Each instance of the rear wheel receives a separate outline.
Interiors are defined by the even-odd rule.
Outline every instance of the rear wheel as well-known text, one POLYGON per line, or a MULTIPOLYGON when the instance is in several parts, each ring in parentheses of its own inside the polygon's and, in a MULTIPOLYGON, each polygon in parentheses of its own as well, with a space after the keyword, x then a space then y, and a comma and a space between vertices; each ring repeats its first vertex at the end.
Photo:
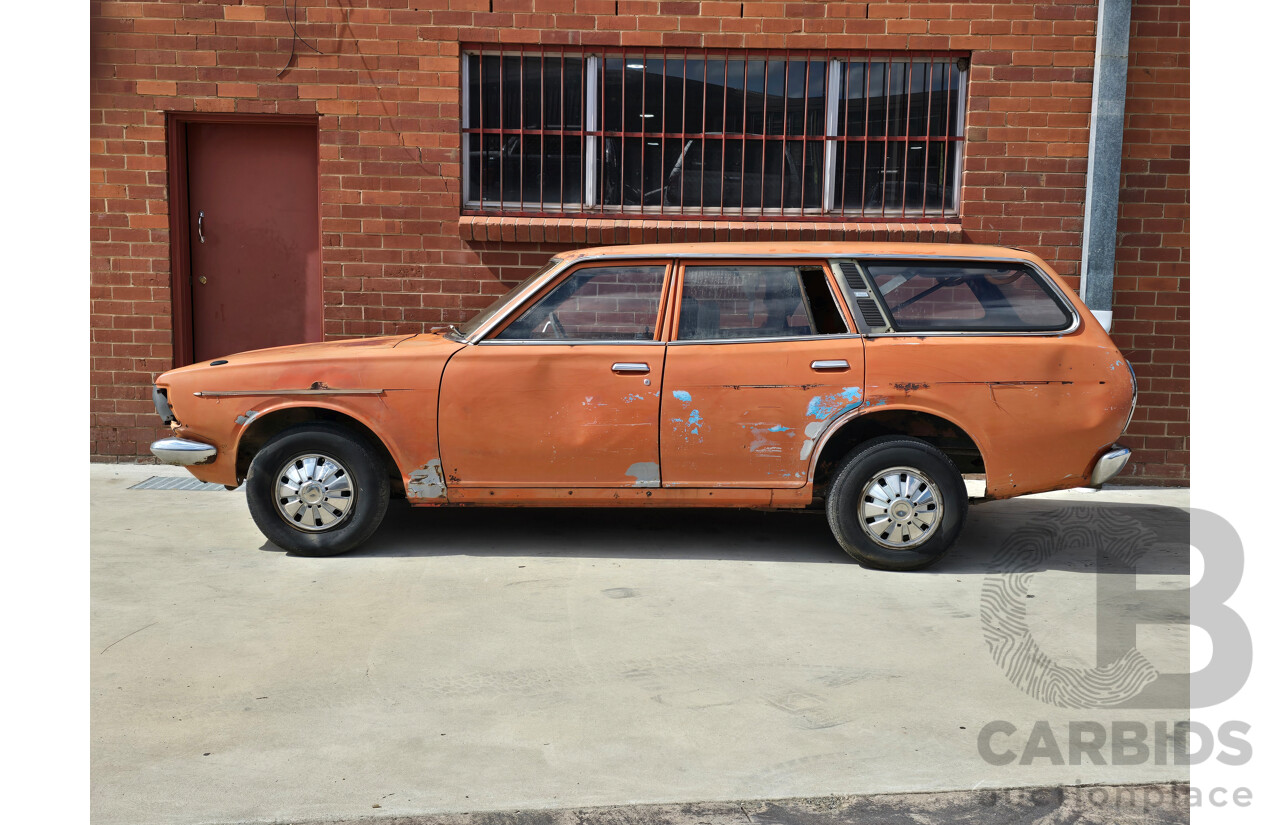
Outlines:
POLYGON ((939 560, 956 540, 966 518, 968 501, 962 476, 947 456, 924 440, 902 436, 887 436, 870 440, 846 457, 838 469, 827 495, 826 512, 833 535, 849 555, 867 566, 892 570, 911 570, 925 567, 939 560))
POLYGON ((390 484, 384 459, 365 439, 335 425, 311 424, 285 430, 268 442, 252 460, 245 484, 251 514, 262 533, 275 544, 295 554, 309 556, 332 556, 352 550, 370 537, 384 518, 390 494, 390 484))

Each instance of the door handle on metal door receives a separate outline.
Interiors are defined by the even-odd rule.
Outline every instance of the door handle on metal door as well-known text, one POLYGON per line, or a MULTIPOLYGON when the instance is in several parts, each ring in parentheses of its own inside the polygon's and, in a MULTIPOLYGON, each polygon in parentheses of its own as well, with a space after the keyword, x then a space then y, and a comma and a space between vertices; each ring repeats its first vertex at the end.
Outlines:
POLYGON ((818 371, 837 371, 848 370, 850 366, 847 360, 840 359, 834 360, 816 360, 811 363, 811 369, 818 371))
POLYGON ((202 209, 198 214, 197 230, 200 243, 205 243, 205 238, 203 234, 202 227, 204 216, 202 209))
POLYGON ((648 363, 619 362, 613 364, 611 370, 616 373, 627 373, 648 374, 650 370, 648 363))

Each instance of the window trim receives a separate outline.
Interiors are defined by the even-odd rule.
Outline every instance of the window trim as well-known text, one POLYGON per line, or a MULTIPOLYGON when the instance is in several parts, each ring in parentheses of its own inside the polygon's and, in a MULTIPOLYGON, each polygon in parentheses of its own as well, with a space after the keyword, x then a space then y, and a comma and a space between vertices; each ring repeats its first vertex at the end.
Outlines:
MULTIPOLYGON (((1059 337, 1073 334, 1082 325, 1080 313, 1055 280, 1033 261, 1021 258, 991 256, 967 257, 934 256, 900 253, 880 253, 831 258, 836 262, 851 261, 859 267, 862 276, 889 324, 889 332, 864 332, 868 338, 921 337, 1059 337), (873 261, 932 261, 976 264, 989 263, 1002 263, 1024 266, 1054 300, 1065 310, 1069 318, 1068 325, 1059 329, 1004 330, 939 330, 899 331, 893 325, 893 319, 881 292, 862 262, 873 261)), ((852 290, 841 272, 842 288, 852 290)))
MULTIPOLYGON (((677 256, 676 276, 670 290, 670 308, 665 340, 666 344, 678 346, 825 340, 861 337, 844 301, 840 286, 834 279, 834 273, 828 261, 823 257, 788 256, 774 259, 757 255, 721 256, 713 255, 703 258, 695 256, 677 256), (683 288, 686 269, 691 266, 766 266, 793 267, 798 271, 804 267, 820 267, 824 271, 827 287, 846 327, 845 333, 732 338, 678 339, 680 306, 683 299, 683 288)), ((807 301, 802 283, 800 283, 802 300, 807 301)))
POLYGON ((648 340, 626 339, 495 339, 507 328, 563 282, 583 269, 618 267, 619 261, 607 258, 572 261, 548 273, 546 278, 510 304, 507 312, 476 333, 468 342, 478 345, 541 345, 582 346, 602 345, 615 346, 624 344, 646 346, 663 344, 664 323, 675 261, 670 258, 655 258, 651 257, 627 260, 626 267, 660 266, 664 269, 655 316, 653 337, 648 340))
MULTIPOLYGON (((956 50, 724 49, 609 48, 561 46, 510 49, 493 48, 491 44, 464 44, 460 50, 461 110, 461 215, 472 216, 527 218, 584 218, 706 220, 747 222, 763 220, 850 223, 956 223, 961 219, 961 184, 965 157, 970 53, 956 50), (817 207, 765 207, 687 206, 599 204, 601 138, 631 135, 627 131, 606 133, 602 127, 603 91, 601 87, 602 60, 611 58, 648 60, 655 55, 662 59, 743 60, 792 60, 827 63, 823 135, 740 134, 734 142, 760 141, 766 148, 771 138, 785 145, 795 140, 822 146, 821 191, 817 207), (956 112, 947 109, 948 135, 914 136, 926 143, 941 142, 943 163, 950 163, 950 145, 960 145, 953 168, 944 174, 944 201, 935 215, 923 202, 928 199, 925 181, 921 207, 890 207, 846 209, 835 206, 836 174, 839 144, 913 142, 910 135, 890 136, 886 130, 885 136, 839 136, 839 109, 845 66, 851 63, 919 64, 931 67, 941 61, 957 62, 956 112), (541 59, 569 55, 584 57, 583 129, 494 129, 470 123, 470 57, 520 58, 535 57, 541 59), (527 134, 582 138, 582 191, 579 201, 555 203, 499 200, 485 201, 482 193, 471 192, 470 173, 472 134, 484 153, 484 134, 527 134)), ((663 132, 655 135, 660 139, 708 140, 711 133, 663 132)), ((903 157, 903 186, 908 165, 903 157)), ((922 93, 931 97, 932 88, 922 93)))

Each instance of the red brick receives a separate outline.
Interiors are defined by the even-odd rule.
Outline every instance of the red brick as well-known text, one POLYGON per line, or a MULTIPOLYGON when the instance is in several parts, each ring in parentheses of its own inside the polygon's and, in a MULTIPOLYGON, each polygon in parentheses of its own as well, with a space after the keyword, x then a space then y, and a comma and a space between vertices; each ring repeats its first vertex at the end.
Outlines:
MULTIPOLYGON (((326 54, 300 48, 291 70, 277 80, 287 30, 272 4, 98 3, 90 11, 95 46, 91 80, 91 233, 92 447, 96 459, 136 460, 157 430, 148 409, 147 382, 173 359, 168 279, 167 150, 162 110, 320 114, 322 246, 326 336, 340 337, 410 330, 464 318, 560 248, 594 242, 783 238, 909 239, 1026 245, 1078 283, 1096 7, 1091 3, 940 3, 690 0, 444 0, 421 9, 307 7, 305 32, 326 54), (972 51, 962 223, 942 225, 729 221, 459 217, 459 42, 604 47, 856 49, 972 51), (341 52, 337 36, 357 38, 360 55, 341 52)), ((1187 480, 1189 71, 1186 6, 1139 0, 1134 6, 1117 263, 1115 339, 1143 375, 1142 404, 1127 442, 1137 450, 1125 478, 1175 484, 1187 480)))

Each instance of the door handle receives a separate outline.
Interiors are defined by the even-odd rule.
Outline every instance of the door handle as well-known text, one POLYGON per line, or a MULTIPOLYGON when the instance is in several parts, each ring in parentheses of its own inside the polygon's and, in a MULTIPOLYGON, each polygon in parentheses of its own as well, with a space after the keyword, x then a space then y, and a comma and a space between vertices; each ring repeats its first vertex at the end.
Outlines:
POLYGON ((847 360, 841 359, 833 360, 816 360, 811 363, 811 369, 818 371, 837 371, 848 370, 850 366, 847 360))
POLYGON ((625 373, 648 374, 650 370, 648 363, 619 362, 613 364, 611 370, 616 373, 625 373))
POLYGON ((202 210, 198 214, 197 228, 198 238, 200 243, 205 243, 205 238, 202 229, 204 214, 202 210))

